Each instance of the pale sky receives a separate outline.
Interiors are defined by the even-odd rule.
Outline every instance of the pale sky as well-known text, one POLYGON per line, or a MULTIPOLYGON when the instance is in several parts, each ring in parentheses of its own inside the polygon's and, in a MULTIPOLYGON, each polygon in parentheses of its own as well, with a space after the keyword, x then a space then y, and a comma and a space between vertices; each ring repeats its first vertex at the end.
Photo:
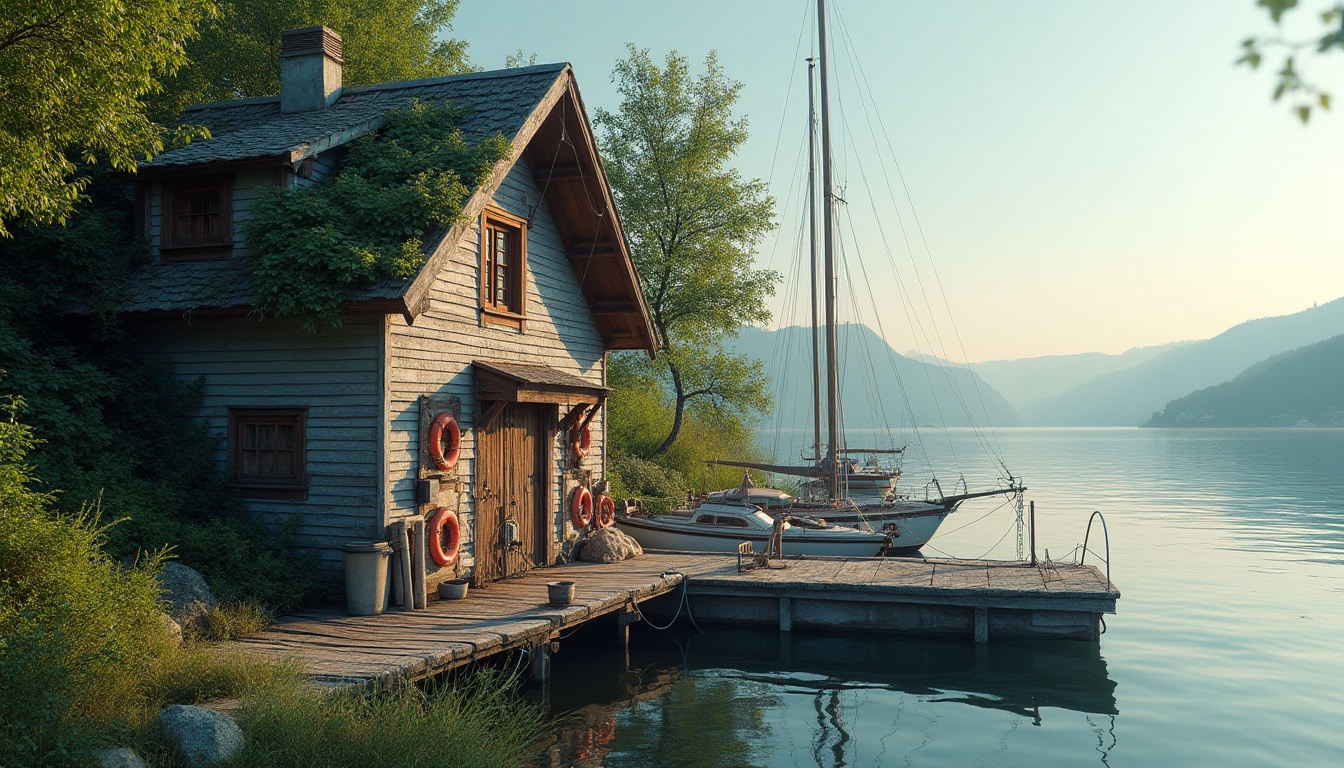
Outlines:
MULTIPOLYGON (((874 302, 890 344, 972 361, 1095 351, 1118 353, 1131 347, 1209 337, 1247 319, 1294 312, 1344 296, 1344 114, 1320 113, 1304 128, 1283 103, 1271 103, 1272 73, 1233 66, 1243 37, 1274 31, 1253 0, 1001 0, 884 1, 832 0, 832 81, 837 178, 853 228, 842 233, 855 259, 860 252, 875 301, 841 316, 875 325, 874 302), (890 145, 922 228, 922 241, 890 159, 877 164, 890 145), (917 275, 934 309, 924 309, 917 275)), ((752 137, 735 163, 745 176, 771 180, 782 227, 760 247, 758 265, 791 273, 800 219, 797 185, 806 107, 804 58, 814 49, 812 0, 564 0, 462 0, 452 34, 468 41, 474 63, 496 69, 518 48, 541 63, 572 62, 588 110, 619 106, 610 71, 631 41, 659 58, 674 48, 698 64, 712 48, 729 76, 745 84, 738 112, 749 119, 752 137)), ((1344 53, 1311 61, 1307 74, 1344 103, 1344 53)), ((782 288, 774 303, 776 323, 800 321, 782 288)), ((1312 2, 1298 19, 1310 31, 1312 2)))

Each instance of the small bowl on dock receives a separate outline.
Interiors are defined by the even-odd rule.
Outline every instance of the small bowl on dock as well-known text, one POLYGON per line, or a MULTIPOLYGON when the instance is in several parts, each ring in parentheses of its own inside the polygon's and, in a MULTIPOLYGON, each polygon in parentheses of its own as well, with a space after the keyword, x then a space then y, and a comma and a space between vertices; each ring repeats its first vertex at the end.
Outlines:
POLYGON ((452 580, 440 583, 437 588, 440 598, 447 600, 458 600, 463 599, 467 596, 469 584, 468 580, 452 580))
POLYGON ((566 606, 572 604, 574 593, 574 582, 570 581, 556 581, 547 583, 548 595, 550 605, 555 606, 566 606))

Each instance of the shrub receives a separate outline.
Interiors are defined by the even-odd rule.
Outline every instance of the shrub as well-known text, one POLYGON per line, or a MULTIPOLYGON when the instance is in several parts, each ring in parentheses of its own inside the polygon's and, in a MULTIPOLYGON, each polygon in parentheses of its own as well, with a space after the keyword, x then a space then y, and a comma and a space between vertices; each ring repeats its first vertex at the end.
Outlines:
POLYGON ((120 566, 103 552, 104 530, 95 511, 69 517, 52 511, 52 496, 34 491, 26 458, 34 443, 31 431, 12 417, 21 401, 11 397, 6 403, 10 418, 0 421, 0 691, 0 765, 70 764, 80 762, 99 741, 98 728, 90 728, 87 722, 108 722, 136 704, 138 683, 171 646, 160 607, 161 591, 155 578, 162 555, 149 555, 130 569, 120 566))

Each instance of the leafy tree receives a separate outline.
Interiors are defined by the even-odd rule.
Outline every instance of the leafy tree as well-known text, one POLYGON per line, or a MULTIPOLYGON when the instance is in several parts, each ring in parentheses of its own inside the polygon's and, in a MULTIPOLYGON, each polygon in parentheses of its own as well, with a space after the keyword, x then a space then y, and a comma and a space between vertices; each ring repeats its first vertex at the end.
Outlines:
POLYGON ((70 217, 88 180, 77 175, 73 157, 91 163, 101 159, 122 170, 134 170, 137 157, 163 150, 162 128, 147 117, 142 99, 159 88, 159 79, 186 63, 185 45, 194 37, 197 24, 215 11, 211 0, 0 0, 0 236, 10 237, 5 221, 64 222, 70 217))
POLYGON ((746 416, 769 406, 760 363, 728 355, 721 343, 743 325, 768 321, 765 303, 779 277, 773 272, 751 268, 755 246, 772 227, 773 203, 760 179, 746 180, 727 164, 748 136, 746 118, 736 118, 732 111, 742 86, 726 76, 712 51, 705 59, 705 72, 693 77, 688 60, 674 51, 667 55, 661 68, 650 59, 649 51, 628 46, 629 56, 617 64, 612 74, 623 100, 617 111, 596 110, 606 166, 658 337, 658 359, 648 364, 671 393, 672 421, 652 455, 666 453, 681 433, 688 407, 702 405, 717 413, 746 416))
POLYGON ((342 35, 344 85, 355 85, 434 77, 470 71, 466 42, 448 37, 459 0, 217 0, 222 13, 202 25, 200 37, 187 44, 190 63, 167 81, 164 95, 155 101, 156 113, 167 118, 175 117, 189 104, 278 94, 282 33, 287 30, 321 23, 342 35))
MULTIPOLYGON (((1293 98, 1295 112, 1304 123, 1308 121, 1314 109, 1329 110, 1331 103, 1330 93, 1304 78, 1300 65, 1300 58, 1305 54, 1323 54, 1333 50, 1344 51, 1344 2, 1333 2, 1318 14, 1323 30, 1305 39, 1292 40, 1279 35, 1264 37, 1250 37, 1243 42, 1243 55, 1238 62, 1256 70, 1262 62, 1268 50, 1285 51, 1284 61, 1276 73, 1276 83, 1273 98, 1277 102, 1287 95, 1293 98)), ((1257 0, 1257 5, 1265 9, 1275 24, 1280 26, 1286 13, 1298 7, 1298 0, 1257 0)))

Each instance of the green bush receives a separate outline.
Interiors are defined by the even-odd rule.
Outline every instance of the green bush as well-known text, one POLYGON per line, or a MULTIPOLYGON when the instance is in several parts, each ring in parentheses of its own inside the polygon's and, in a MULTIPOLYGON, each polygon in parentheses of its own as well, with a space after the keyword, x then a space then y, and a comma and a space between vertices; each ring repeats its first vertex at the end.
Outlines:
POLYGON ((104 531, 95 512, 71 516, 54 513, 51 496, 32 490, 31 468, 24 462, 35 443, 30 429, 12 418, 19 402, 12 398, 6 404, 10 417, 0 422, 0 691, 0 765, 78 764, 100 743, 100 730, 89 723, 107 723, 135 706, 139 682, 171 646, 160 605, 161 591, 155 578, 162 558, 152 553, 130 568, 120 566, 103 551, 104 531))

